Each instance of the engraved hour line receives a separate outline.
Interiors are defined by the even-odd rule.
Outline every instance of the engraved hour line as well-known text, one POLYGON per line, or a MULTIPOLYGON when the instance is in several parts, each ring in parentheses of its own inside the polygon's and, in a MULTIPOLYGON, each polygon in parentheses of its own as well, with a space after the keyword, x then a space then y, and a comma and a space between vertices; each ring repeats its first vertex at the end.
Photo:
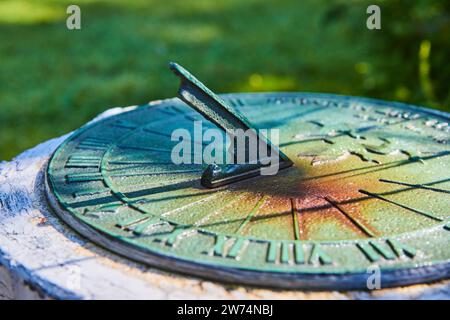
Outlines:
POLYGON ((140 125, 134 122, 127 120, 119 120, 114 122, 109 125, 113 127, 118 127, 126 129, 133 130, 143 126, 148 126, 156 122, 164 121, 164 118, 160 118, 162 119, 154 119, 150 121, 145 123, 144 125, 140 125))
MULTIPOLYGON (((117 145, 117 148, 124 149, 135 150, 144 151, 155 152, 171 154, 173 150, 158 148, 145 147, 131 146, 117 145)), ((194 155, 197 153, 188 153, 186 154, 194 155)))
MULTIPOLYGON (((404 160, 395 161, 383 164, 366 167, 362 167, 353 169, 344 170, 339 172, 335 172, 322 175, 303 178, 303 181, 321 179, 349 173, 356 171, 363 171, 367 170, 366 172, 358 173, 344 177, 349 178, 357 176, 364 174, 367 174, 389 169, 394 168, 405 165, 409 165, 420 161, 432 159, 437 157, 441 157, 450 155, 450 152, 444 151, 443 152, 439 152, 430 156, 424 157, 417 159, 415 158, 404 160)), ((335 178, 329 181, 337 180, 343 178, 335 178)))
POLYGON ((142 129, 142 131, 156 135, 171 138, 171 135, 166 133, 162 132, 155 131, 147 128, 143 128, 145 129, 142 129))
MULTIPOLYGON (((130 174, 132 173, 125 173, 109 174, 108 177, 125 177, 144 176, 148 176, 167 175, 183 173, 198 173, 203 171, 199 169, 197 170, 182 170, 162 172, 151 172, 145 173, 147 172, 136 173, 130 174)), ((68 183, 77 182, 83 182, 96 181, 103 180, 103 175, 99 171, 94 173, 81 173, 67 174, 66 179, 68 183)))
POLYGON ((329 197, 324 197, 324 198, 328 203, 342 214, 354 225, 363 233, 367 236, 370 237, 375 237, 375 236, 369 229, 354 218, 340 207, 337 202, 333 200, 329 197))
POLYGON ((79 143, 75 148, 82 149, 100 150, 102 151, 106 150, 113 141, 108 139, 100 138, 87 137, 79 143))
MULTIPOLYGON (((356 203, 361 201, 365 201, 371 198, 370 196, 368 197, 355 197, 351 199, 341 201, 340 204, 347 204, 356 203)), ((328 205, 323 205, 319 206, 305 207, 305 208, 301 210, 305 212, 313 210, 315 211, 324 209, 328 209, 331 207, 328 205)), ((406 188, 405 189, 401 189, 392 191, 384 192, 377 195, 390 195, 397 194, 401 192, 410 191, 410 189, 406 188)))
POLYGON ((191 113, 190 110, 184 110, 178 109, 180 108, 174 105, 172 105, 167 108, 171 109, 174 110, 174 111, 183 115, 187 113, 191 113))
MULTIPOLYGON (((189 203, 175 209, 167 211, 159 215, 160 218, 165 218, 169 215, 183 210, 203 202, 209 201, 221 194, 220 192, 213 194, 204 198, 189 203)), ((144 222, 153 217, 158 217, 153 214, 146 212, 145 213, 144 213, 146 216, 135 219, 131 218, 130 221, 122 223, 117 223, 116 226, 123 229, 129 228, 131 226, 135 225, 135 224, 144 222)), ((134 200, 133 207, 137 204, 134 200)), ((127 200, 126 203, 128 203, 127 200)))
POLYGON ((436 221, 442 222, 444 220, 442 219, 434 216, 428 213, 423 212, 406 206, 395 202, 386 198, 383 197, 377 194, 369 192, 365 190, 360 189, 359 192, 374 198, 387 202, 405 209, 423 216, 427 217, 436 221))
POLYGON ((133 161, 131 160, 127 161, 120 161, 112 160, 107 162, 109 163, 107 164, 114 165, 173 165, 173 163, 171 162, 164 162, 146 161, 137 161, 139 160, 133 161))
POLYGON ((110 174, 107 176, 112 177, 126 177, 143 176, 162 175, 178 174, 183 173, 188 173, 203 172, 203 170, 201 169, 197 169, 195 170, 175 170, 171 171, 153 172, 148 172, 128 173, 122 173, 110 174))
POLYGON ((92 167, 99 168, 101 163, 102 158, 99 156, 92 156, 78 155, 74 155, 69 157, 66 163, 65 167, 84 168, 88 167, 92 167))
POLYGON ((294 230, 295 240, 300 240, 302 232, 300 231, 299 220, 300 211, 299 211, 297 206, 296 203, 297 199, 290 198, 291 209, 292 217, 293 215, 293 220, 294 230))
MULTIPOLYGON (((172 168, 176 168, 180 166, 169 162, 150 162, 134 163, 130 161, 130 163, 116 163, 108 162, 108 164, 113 165, 117 165, 117 167, 109 167, 105 169, 104 170, 104 171, 111 172, 121 172, 126 171, 132 169, 142 169, 155 166, 163 166, 164 169, 172 168)), ((197 168, 201 167, 201 164, 189 164, 181 166, 187 170, 187 168, 197 168)))
POLYGON ((324 127, 324 123, 323 125, 320 121, 313 120, 309 120, 311 121, 306 121, 308 122, 316 125, 320 127, 324 127))
POLYGON ((131 146, 117 145, 118 148, 123 149, 127 149, 144 151, 159 152, 166 153, 170 153, 173 151, 169 149, 153 148, 149 147, 145 147, 131 146))
MULTIPOLYGON (((95 138, 88 137, 79 143, 75 148, 82 149, 87 149, 104 151, 108 149, 112 145, 114 145, 114 141, 105 139, 95 138)), ((170 153, 173 151, 170 149, 156 148, 146 147, 132 146, 118 145, 115 147, 122 149, 128 149, 144 151, 159 152, 166 153, 170 153)))
POLYGON ((339 102, 335 100, 324 98, 313 98, 303 97, 281 96, 275 96, 266 98, 266 105, 281 104, 286 104, 294 106, 305 106, 309 105, 311 106, 332 107, 338 107, 339 102))
MULTIPOLYGON (((152 134, 166 137, 171 138, 171 135, 166 133, 160 132, 155 131, 147 128, 144 128, 143 131, 152 134)), ((197 144, 207 146, 208 144, 208 143, 201 141, 194 141, 196 140, 192 141, 193 144, 197 144)), ((189 141, 188 139, 187 141, 189 141)))
MULTIPOLYGON (((219 208, 214 211, 209 213, 202 218, 197 221, 194 225, 194 226, 199 227, 206 227, 209 225, 202 225, 205 223, 214 216, 220 212, 227 207, 228 207, 236 203, 246 196, 246 193, 242 192, 237 196, 235 196, 233 200, 225 204, 219 208)), ((229 193, 225 191, 224 193, 229 193)))
MULTIPOLYGON (((128 197, 124 196, 123 194, 119 194, 119 198, 123 203, 124 201, 125 205, 129 207, 137 210, 145 215, 154 215, 144 208, 140 208, 139 204, 145 204, 153 202, 151 201, 153 200, 144 199, 132 200, 128 197)), ((189 206, 196 204, 200 202, 208 200, 212 196, 208 196, 208 197, 203 198, 193 202, 187 204, 181 207, 170 210, 165 212, 160 215, 161 217, 165 217, 167 215, 178 211, 184 209, 189 206)), ((217 197, 218 193, 211 195, 217 197)), ((208 195, 208 192, 203 193, 208 195)))
MULTIPOLYGON (((156 219, 157 220, 161 218, 165 218, 169 214, 185 209, 189 206, 193 206, 201 202, 205 202, 211 200, 211 199, 224 193, 220 192, 222 193, 217 193, 210 196, 188 204, 184 206, 168 212, 162 214, 159 218, 151 214, 149 217, 144 217, 137 220, 133 218, 115 225, 120 228, 128 231, 132 231, 133 233, 138 235, 144 231, 147 226, 154 225, 159 225, 163 223, 157 223, 156 219), (132 230, 129 228, 137 224, 139 226, 132 230), (155 223, 149 223, 149 221, 155 221, 155 223)), ((202 219, 198 221, 193 225, 182 226, 183 229, 190 228, 191 230, 195 227, 199 227, 199 225, 206 218, 212 216, 209 214, 202 219)), ((237 201, 245 194, 242 195, 230 203, 225 204, 220 208, 213 213, 219 212, 219 211, 237 201)), ((166 223, 170 223, 170 222, 162 220, 166 223)), ((225 193, 229 193, 226 190, 225 193)))
POLYGON ((116 127, 133 130, 139 127, 139 125, 133 122, 125 120, 119 120, 110 124, 112 127, 116 127))
MULTIPOLYGON (((172 210, 167 211, 160 214, 160 217, 166 217, 172 214, 183 210, 193 206, 196 205, 206 202, 207 202, 219 196, 220 192, 218 192, 211 195, 207 196, 195 201, 193 201, 180 207, 176 208, 172 210)), ((205 193, 203 194, 208 194, 209 193, 205 193)), ((198 194, 201 195, 203 195, 202 194, 198 194)))
POLYGON ((156 111, 160 112, 164 114, 172 116, 176 116, 178 114, 174 113, 173 113, 169 111, 165 110, 157 109, 156 111))
POLYGON ((246 218, 241 224, 238 228, 235 233, 240 233, 250 221, 254 215, 264 203, 266 200, 267 196, 261 196, 253 208, 248 214, 246 218))
POLYGON ((187 118, 190 115, 195 113, 191 112, 189 111, 191 110, 185 111, 183 111, 174 106, 171 106, 167 107, 167 106, 163 108, 169 109, 173 109, 171 110, 157 109, 156 111, 160 112, 167 115, 174 116, 179 116, 187 118), (173 111, 175 112, 172 112, 173 111))
POLYGON ((165 217, 177 212, 181 211, 188 208, 201 203, 209 201, 217 197, 221 194, 221 192, 217 192, 204 198, 197 200, 182 206, 172 210, 165 212, 161 214, 161 217, 165 217))
MULTIPOLYGON (((147 187, 155 188, 162 187, 168 187, 173 186, 177 184, 191 182, 194 184, 199 181, 198 178, 191 178, 191 179, 183 177, 184 178, 178 179, 170 179, 170 184, 167 184, 167 180, 166 182, 160 182, 156 183, 153 181, 146 181, 138 183, 133 183, 133 187, 138 187, 140 188, 144 186, 147 187)), ((136 191, 131 191, 127 192, 127 194, 136 192, 139 190, 134 190, 136 191)))
POLYGON ((173 227, 171 231, 167 232, 169 233, 168 235, 165 233, 155 237, 155 241, 157 241, 165 245, 166 246, 173 247, 178 238, 178 237, 182 237, 186 238, 187 236, 191 236, 195 234, 196 230, 191 227, 190 225, 179 227, 179 225, 177 225, 169 224, 173 227))
MULTIPOLYGON (((427 186, 428 184, 429 183, 421 184, 411 184, 403 182, 396 181, 385 179, 379 179, 380 182, 382 182, 400 185, 406 186, 418 189, 423 189, 437 192, 444 193, 450 193, 450 191, 443 189, 436 188, 427 186)), ((446 179, 439 181, 440 182, 444 182, 450 180, 450 179, 446 179)), ((433 184, 435 183, 431 183, 429 184, 433 184)))

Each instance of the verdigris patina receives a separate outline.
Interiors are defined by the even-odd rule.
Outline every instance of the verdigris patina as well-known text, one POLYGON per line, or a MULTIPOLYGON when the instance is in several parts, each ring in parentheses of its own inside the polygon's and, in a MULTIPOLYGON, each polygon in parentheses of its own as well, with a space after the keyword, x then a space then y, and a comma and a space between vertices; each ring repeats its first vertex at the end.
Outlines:
MULTIPOLYGON (((222 94, 220 98, 233 109, 230 122, 240 114, 256 128, 278 128, 280 133, 280 151, 293 166, 273 176, 261 176, 232 183, 213 190, 205 187, 201 180, 207 166, 194 163, 175 165, 171 160, 171 150, 176 142, 170 139, 171 132, 179 128, 193 131, 193 121, 202 120, 202 116, 178 99, 170 99, 151 103, 81 128, 60 145, 50 161, 47 172, 47 196, 54 209, 68 224, 96 243, 135 260, 169 270, 234 283, 289 288, 335 290, 367 288, 367 271, 375 265, 379 269, 384 287, 426 282, 447 278, 450 271, 450 222, 448 213, 450 177, 444 175, 450 171, 449 115, 405 104, 336 95, 300 93, 222 94)), ((206 127, 213 128, 222 121, 209 118, 206 127)))

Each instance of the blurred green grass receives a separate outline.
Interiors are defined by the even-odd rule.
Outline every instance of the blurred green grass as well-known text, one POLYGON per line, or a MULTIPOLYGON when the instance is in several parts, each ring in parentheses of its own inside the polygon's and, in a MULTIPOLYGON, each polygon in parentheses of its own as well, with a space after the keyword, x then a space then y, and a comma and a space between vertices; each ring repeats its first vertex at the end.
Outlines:
POLYGON ((216 92, 275 91, 313 91, 365 96, 424 105, 450 111, 450 67, 447 60, 450 55, 450 3, 437 0, 392 0, 388 1, 342 0, 232 0, 222 1, 200 0, 127 0, 76 0, 82 11, 82 31, 69 31, 66 27, 66 7, 74 1, 64 0, 2 0, 0 4, 0 159, 9 159, 20 152, 44 140, 64 134, 80 126, 100 112, 110 107, 140 104, 156 99, 171 97, 176 94, 178 82, 167 68, 167 62, 173 60, 186 66, 216 92), (382 11, 382 31, 366 30, 366 7, 373 2, 380 4, 382 11))

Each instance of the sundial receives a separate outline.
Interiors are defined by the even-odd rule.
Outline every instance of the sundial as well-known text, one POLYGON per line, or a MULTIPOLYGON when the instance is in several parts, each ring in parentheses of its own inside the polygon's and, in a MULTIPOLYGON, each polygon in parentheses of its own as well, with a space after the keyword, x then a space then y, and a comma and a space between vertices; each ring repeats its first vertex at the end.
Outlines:
MULTIPOLYGON (((382 287, 388 287, 428 282, 449 277, 450 271, 450 131, 448 114, 405 104, 339 95, 304 93, 253 93, 216 95, 181 66, 171 63, 171 68, 181 80, 179 98, 156 101, 80 128, 58 147, 49 162, 46 174, 47 197, 54 210, 67 224, 92 241, 114 252, 143 263, 184 274, 233 283, 286 288, 332 290, 366 288, 369 268, 379 267, 382 287), (171 133, 180 128, 189 131, 194 138, 198 121, 202 121, 201 134, 210 129, 220 129, 225 138, 225 128, 279 129, 279 145, 255 131, 258 139, 265 146, 273 146, 280 165, 276 175, 261 175, 261 163, 213 165, 201 162, 174 164, 170 155, 179 141, 173 141, 171 133)), ((206 142, 193 141, 192 158, 205 147, 206 142)))

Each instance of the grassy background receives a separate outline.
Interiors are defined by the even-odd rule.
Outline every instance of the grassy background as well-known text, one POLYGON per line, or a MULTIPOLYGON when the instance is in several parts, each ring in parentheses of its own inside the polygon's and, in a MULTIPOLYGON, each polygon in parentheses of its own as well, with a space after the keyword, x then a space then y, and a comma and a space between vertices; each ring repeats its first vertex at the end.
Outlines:
POLYGON ((332 0, 165 0, 0 0, 0 159, 8 159, 35 144, 75 129, 108 107, 139 104, 176 95, 178 82, 167 67, 167 61, 174 60, 184 65, 217 92, 274 91, 309 91, 359 95, 424 105, 450 112, 450 39, 450 2, 438 0, 392 0, 386 1, 332 0), (366 28, 366 7, 377 2, 382 9, 382 31, 371 31, 366 28), (66 7, 75 2, 82 10, 82 31, 69 31, 66 27, 66 7))

